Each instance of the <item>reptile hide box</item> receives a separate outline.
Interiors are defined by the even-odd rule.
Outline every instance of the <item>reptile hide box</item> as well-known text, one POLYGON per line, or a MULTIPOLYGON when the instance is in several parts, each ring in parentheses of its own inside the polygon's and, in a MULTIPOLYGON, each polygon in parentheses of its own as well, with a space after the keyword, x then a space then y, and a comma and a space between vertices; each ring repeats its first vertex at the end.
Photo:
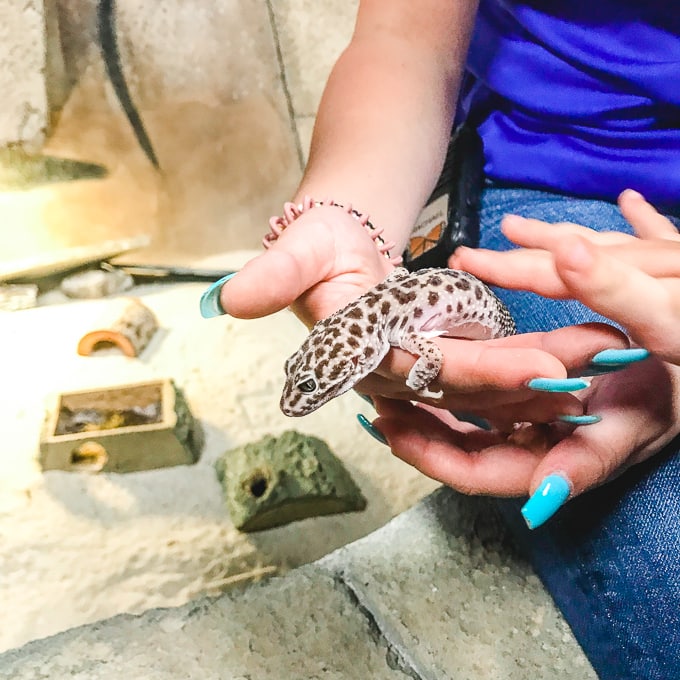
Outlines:
POLYGON ((53 470, 101 472, 130 472, 193 463, 199 459, 203 441, 201 426, 192 415, 182 393, 171 380, 154 381, 93 390, 63 393, 56 396, 48 408, 40 444, 40 462, 43 470, 53 470))

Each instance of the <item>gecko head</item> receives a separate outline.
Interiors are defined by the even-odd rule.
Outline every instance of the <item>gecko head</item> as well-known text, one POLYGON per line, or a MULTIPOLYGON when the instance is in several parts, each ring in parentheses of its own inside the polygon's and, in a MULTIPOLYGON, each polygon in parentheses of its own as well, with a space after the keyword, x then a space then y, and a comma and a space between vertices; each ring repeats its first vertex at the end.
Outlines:
POLYGON ((296 353, 289 357, 285 364, 286 380, 280 402, 281 411, 287 416, 303 416, 312 412, 333 398, 353 388, 359 381, 376 368, 389 349, 389 344, 383 341, 383 330, 378 323, 371 321, 370 328, 360 327, 361 314, 357 315, 354 302, 346 307, 316 323, 296 353))
POLYGON ((287 360, 285 366, 286 380, 280 402, 280 408, 285 415, 295 417, 309 414, 333 398, 350 389, 360 378, 352 380, 360 360, 358 356, 342 358, 337 357, 332 361, 322 358, 316 358, 313 353, 310 357, 299 351, 287 360))

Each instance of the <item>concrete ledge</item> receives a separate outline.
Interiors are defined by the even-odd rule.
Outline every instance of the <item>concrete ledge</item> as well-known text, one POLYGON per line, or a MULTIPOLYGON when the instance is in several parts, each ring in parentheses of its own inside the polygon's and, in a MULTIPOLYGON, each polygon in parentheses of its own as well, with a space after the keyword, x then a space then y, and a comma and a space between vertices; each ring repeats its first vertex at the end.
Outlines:
POLYGON ((16 680, 34 678, 81 678, 90 680, 132 678, 147 680, 238 678, 347 678, 357 671, 363 677, 381 679, 400 677, 385 662, 385 651, 373 635, 363 615, 335 584, 333 578, 316 566, 298 569, 292 578, 277 579, 234 596, 225 596, 213 601, 204 599, 173 610, 154 610, 138 617, 123 615, 98 624, 78 628, 0 656, 0 677, 16 680))
POLYGON ((153 610, 136 617, 127 615, 71 630, 0 655, 0 678, 19 680, 48 677, 52 680, 77 677, 100 680, 134 677, 149 680, 228 678, 414 678, 418 679, 475 678, 511 680, 553 678, 588 680, 596 676, 546 591, 516 552, 490 501, 464 497, 442 488, 380 530, 312 564, 242 592, 197 601, 175 609, 153 610))
POLYGON ((519 554, 494 505, 487 499, 462 496, 447 488, 441 488, 412 509, 400 515, 380 530, 324 558, 319 563, 350 589, 360 605, 374 617, 377 627, 396 655, 402 658, 414 677, 424 680, 450 678, 502 678, 506 680, 553 678, 585 680, 596 676, 565 621, 529 565, 519 554))

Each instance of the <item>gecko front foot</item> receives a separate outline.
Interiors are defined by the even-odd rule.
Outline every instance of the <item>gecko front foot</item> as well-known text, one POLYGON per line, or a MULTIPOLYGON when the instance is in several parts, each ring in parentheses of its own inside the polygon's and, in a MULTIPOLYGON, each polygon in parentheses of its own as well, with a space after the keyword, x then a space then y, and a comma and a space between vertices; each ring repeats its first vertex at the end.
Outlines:
POLYGON ((429 339, 412 334, 403 336, 400 340, 400 347, 419 357, 411 369, 406 381, 406 385, 422 397, 432 399, 439 399, 444 395, 442 390, 435 391, 429 389, 430 383, 435 380, 441 368, 443 361, 443 355, 439 347, 429 339))
POLYGON ((432 390, 429 388, 430 384, 436 377, 440 368, 431 369, 429 365, 418 360, 412 368, 406 381, 406 386, 413 390, 421 397, 437 400, 442 398, 443 394, 443 390, 432 390))

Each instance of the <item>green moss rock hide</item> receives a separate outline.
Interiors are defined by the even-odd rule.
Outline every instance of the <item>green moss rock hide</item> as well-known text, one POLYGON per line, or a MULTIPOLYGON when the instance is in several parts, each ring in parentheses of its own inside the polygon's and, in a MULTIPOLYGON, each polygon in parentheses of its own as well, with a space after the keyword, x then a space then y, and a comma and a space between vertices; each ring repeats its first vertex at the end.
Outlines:
POLYGON ((217 472, 224 489, 228 509, 234 525, 241 531, 252 532, 271 528, 309 517, 363 510, 367 501, 341 462, 321 439, 290 430, 277 437, 269 435, 258 441, 227 451, 216 464, 217 472))

